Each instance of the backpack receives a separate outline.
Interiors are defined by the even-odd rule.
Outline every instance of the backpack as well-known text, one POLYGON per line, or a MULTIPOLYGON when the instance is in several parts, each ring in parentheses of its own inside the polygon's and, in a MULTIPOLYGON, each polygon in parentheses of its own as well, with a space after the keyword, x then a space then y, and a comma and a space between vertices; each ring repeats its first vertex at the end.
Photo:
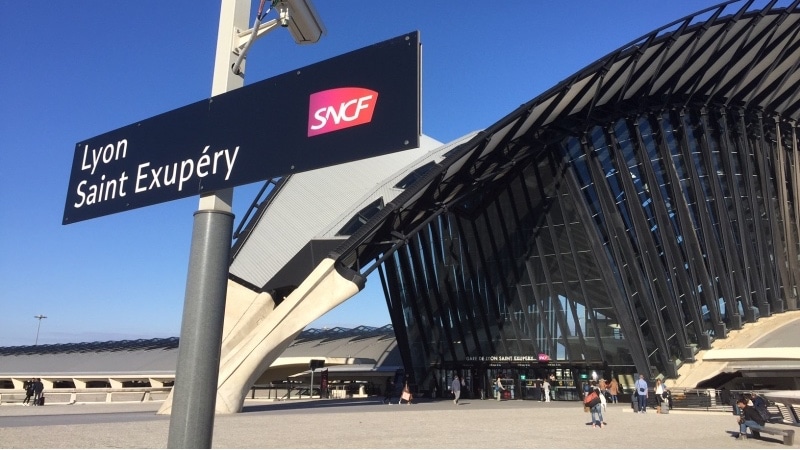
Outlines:
POLYGON ((753 400, 753 408, 757 411, 764 421, 769 421, 771 417, 769 412, 767 408, 767 404, 763 397, 757 395, 753 400))
POLYGON ((601 401, 598 395, 596 390, 592 390, 585 396, 584 401, 584 406, 588 407, 592 407, 596 405, 601 401))
POLYGON ((769 422, 771 416, 766 406, 760 406, 758 407, 754 407, 754 408, 765 422, 769 422))

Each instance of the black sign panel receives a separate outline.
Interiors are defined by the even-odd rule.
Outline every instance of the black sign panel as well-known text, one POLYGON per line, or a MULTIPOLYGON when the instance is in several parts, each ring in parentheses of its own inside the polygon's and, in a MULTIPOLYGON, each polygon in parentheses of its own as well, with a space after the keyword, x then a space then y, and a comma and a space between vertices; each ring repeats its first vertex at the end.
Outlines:
POLYGON ((420 49, 418 32, 413 32, 153 117, 78 143, 75 150, 63 220, 66 224, 271 178, 418 147, 420 130, 420 49))

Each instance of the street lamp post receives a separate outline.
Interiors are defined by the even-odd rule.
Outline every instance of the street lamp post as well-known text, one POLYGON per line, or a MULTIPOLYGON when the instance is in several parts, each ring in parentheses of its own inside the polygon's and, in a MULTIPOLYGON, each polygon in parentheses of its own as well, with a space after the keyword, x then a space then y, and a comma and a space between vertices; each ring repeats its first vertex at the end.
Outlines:
MULTIPOLYGON (((200 195, 198 210, 194 218, 185 296, 167 448, 211 448, 212 440, 226 298, 233 219, 232 209, 233 187, 200 195)), ((254 41, 274 29, 287 28, 297 43, 314 43, 326 31, 309 0, 281 0, 271 2, 278 8, 279 18, 261 24, 262 12, 267 0, 261 0, 254 28, 240 33, 248 24, 251 0, 222 0, 211 96, 218 95, 244 86, 244 60, 247 52, 254 41)))
POLYGON ((38 340, 39 332, 41 324, 41 320, 47 318, 47 316, 41 315, 37 315, 33 317, 37 319, 38 319, 38 323, 36 337, 35 344, 33 345, 38 345, 38 340))

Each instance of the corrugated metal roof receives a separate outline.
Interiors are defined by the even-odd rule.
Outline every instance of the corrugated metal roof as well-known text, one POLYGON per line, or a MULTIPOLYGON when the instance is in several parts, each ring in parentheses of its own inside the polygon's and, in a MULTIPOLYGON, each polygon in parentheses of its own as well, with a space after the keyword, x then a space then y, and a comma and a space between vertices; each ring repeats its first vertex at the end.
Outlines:
MULTIPOLYGON (((383 182, 397 172, 398 167, 407 167, 441 146, 440 142, 422 135, 419 148, 296 174, 283 181, 253 220, 251 231, 241 239, 243 243, 237 243, 238 248, 229 270, 233 276, 259 287, 263 286, 289 262, 305 246, 313 239, 325 235, 329 230, 333 230, 338 220, 360 209, 360 201, 383 182)), ((382 191, 389 201, 400 192, 382 191)))
POLYGON ((368 191, 335 219, 330 224, 318 237, 325 238, 332 238, 352 216, 356 212, 378 198, 383 198, 385 203, 391 201, 404 190, 396 186, 401 180, 414 170, 431 162, 437 163, 443 159, 445 154, 473 137, 478 132, 473 132, 427 152, 415 160, 410 162, 403 166, 396 166, 393 174, 378 182, 368 191))
MULTIPOLYGON (((130 341, 117 341, 35 346, 0 347, 0 378, 36 376, 40 377, 59 376, 82 377, 89 378, 119 375, 162 376, 174 376, 178 353, 178 338, 130 341)), ((392 327, 388 325, 383 327, 359 327, 351 329, 327 330, 313 329, 305 330, 289 348, 282 354, 281 358, 303 357, 356 358, 362 360, 375 361, 375 365, 389 364, 393 366, 400 364, 392 327)))

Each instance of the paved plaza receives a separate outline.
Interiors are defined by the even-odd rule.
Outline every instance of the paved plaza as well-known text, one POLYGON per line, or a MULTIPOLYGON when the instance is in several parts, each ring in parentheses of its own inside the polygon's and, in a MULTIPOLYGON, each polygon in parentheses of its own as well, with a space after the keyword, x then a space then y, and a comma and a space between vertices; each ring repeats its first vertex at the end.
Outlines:
MULTIPOLYGON (((777 449, 788 448, 776 439, 738 441, 733 437, 737 429, 734 415, 723 413, 673 411, 669 414, 634 414, 626 404, 609 405, 604 418, 607 425, 601 429, 591 427, 589 416, 578 402, 555 402, 475 400, 465 399, 458 406, 447 400, 423 401, 412 405, 382 404, 379 398, 272 402, 248 400, 243 413, 216 416, 213 448, 587 448, 768 448, 777 449)), ((41 407, 6 405, 0 406, 0 448, 166 448, 170 417, 154 415, 160 402, 144 403, 52 405, 41 407)))

